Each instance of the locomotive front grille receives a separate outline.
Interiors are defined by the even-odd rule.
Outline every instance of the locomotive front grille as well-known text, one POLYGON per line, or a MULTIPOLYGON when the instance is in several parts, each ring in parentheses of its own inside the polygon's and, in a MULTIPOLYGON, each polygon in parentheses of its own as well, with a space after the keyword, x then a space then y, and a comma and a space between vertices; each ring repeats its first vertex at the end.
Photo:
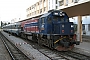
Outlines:
POLYGON ((66 23, 67 22, 63 23, 58 23, 53 25, 53 34, 54 34, 67 35, 73 35, 74 33, 74 27, 71 26, 74 25, 70 22, 66 23))
POLYGON ((59 27, 57 23, 55 26, 54 24, 54 29, 53 33, 56 34, 60 33, 59 28, 60 30, 60 25, 59 27))

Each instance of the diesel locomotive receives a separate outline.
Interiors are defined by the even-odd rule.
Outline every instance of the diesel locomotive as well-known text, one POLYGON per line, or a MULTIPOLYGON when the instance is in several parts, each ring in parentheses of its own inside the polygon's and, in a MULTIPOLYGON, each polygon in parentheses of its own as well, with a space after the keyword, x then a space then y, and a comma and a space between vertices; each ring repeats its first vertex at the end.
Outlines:
POLYGON ((73 22, 70 22, 69 19, 68 15, 64 12, 60 10, 49 10, 51 11, 47 11, 49 12, 44 14, 38 18, 27 19, 21 22, 19 22, 12 24, 7 25, 3 27, 3 30, 10 33, 15 34, 22 37, 27 39, 30 40, 34 41, 35 42, 39 42, 37 43, 43 45, 47 46, 52 49, 57 49, 59 51, 64 51, 73 49, 73 48, 75 44, 78 45, 81 43, 75 39, 76 37, 74 33, 74 26, 73 22))

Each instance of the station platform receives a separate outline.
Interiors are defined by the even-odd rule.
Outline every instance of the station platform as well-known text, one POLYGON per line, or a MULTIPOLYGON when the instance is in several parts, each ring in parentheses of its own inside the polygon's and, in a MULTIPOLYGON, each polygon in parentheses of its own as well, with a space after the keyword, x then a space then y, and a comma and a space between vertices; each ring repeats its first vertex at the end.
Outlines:
POLYGON ((82 42, 79 44, 81 45, 77 45, 74 47, 79 48, 83 50, 88 53, 90 53, 90 36, 84 35, 82 37, 82 42))
POLYGON ((75 45, 75 47, 72 51, 82 54, 87 55, 85 56, 90 56, 90 42, 87 42, 83 41, 79 44, 81 45, 75 45))
POLYGON ((50 59, 41 53, 37 50, 33 48, 30 44, 28 44, 24 41, 21 39, 11 35, 2 31, 1 32, 2 34, 10 40, 8 41, 10 41, 20 50, 29 58, 31 59, 29 60, 50 60, 50 59))
POLYGON ((90 36, 84 35, 82 37, 82 42, 80 42, 80 45, 75 45, 75 48, 72 50, 74 51, 88 56, 90 56, 90 36), (82 53, 82 52, 83 52, 84 53, 82 53))
POLYGON ((79 48, 83 50, 88 53, 90 53, 90 42, 84 42, 84 41, 79 44, 81 45, 77 45, 74 47, 79 48))

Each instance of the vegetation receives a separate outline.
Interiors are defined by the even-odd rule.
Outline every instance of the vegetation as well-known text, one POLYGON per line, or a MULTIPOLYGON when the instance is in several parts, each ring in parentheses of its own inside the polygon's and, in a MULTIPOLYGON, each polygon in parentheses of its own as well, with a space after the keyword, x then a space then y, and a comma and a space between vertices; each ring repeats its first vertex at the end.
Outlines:
POLYGON ((1 21, 1 25, 0 28, 8 24, 10 24, 10 22, 6 23, 5 21, 5 23, 1 21))

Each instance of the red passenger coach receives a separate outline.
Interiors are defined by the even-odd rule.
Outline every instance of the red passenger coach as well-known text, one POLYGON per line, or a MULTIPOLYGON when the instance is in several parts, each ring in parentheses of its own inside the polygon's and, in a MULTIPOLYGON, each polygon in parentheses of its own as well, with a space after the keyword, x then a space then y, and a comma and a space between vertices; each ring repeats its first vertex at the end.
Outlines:
POLYGON ((31 20, 24 21, 21 23, 21 27, 24 29, 21 29, 25 32, 38 33, 39 32, 38 25, 38 20, 40 19, 36 18, 33 18, 35 19, 29 19, 31 20))

